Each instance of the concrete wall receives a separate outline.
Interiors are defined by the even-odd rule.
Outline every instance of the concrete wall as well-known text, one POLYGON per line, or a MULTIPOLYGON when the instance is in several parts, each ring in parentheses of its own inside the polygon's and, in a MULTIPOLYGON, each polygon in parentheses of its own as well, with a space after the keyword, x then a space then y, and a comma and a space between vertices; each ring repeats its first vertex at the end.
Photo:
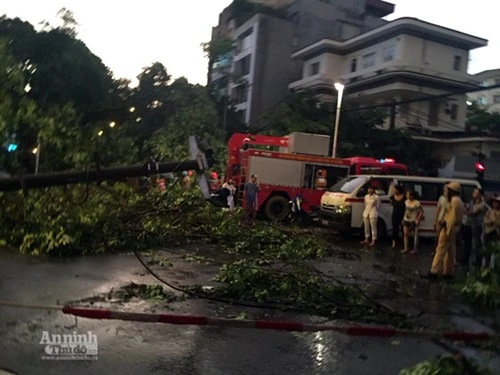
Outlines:
MULTIPOLYGON (((465 95, 456 95, 447 99, 433 101, 437 107, 437 118, 429 118, 432 104, 429 102, 415 102, 399 106, 397 110, 396 121, 396 127, 401 128, 409 126, 419 127, 433 131, 443 131, 456 132, 465 130, 466 112, 466 103, 465 95), (457 115, 455 119, 452 118, 451 113, 447 112, 451 104, 457 104, 457 115)), ((401 99, 397 97, 395 100, 401 99)))
POLYGON ((447 74, 452 76, 456 76, 460 78, 470 78, 467 73, 469 55, 468 51, 426 40, 422 38, 406 35, 401 35, 401 40, 403 47, 403 51, 401 60, 401 64, 414 66, 432 71, 439 74, 447 74), (461 56, 461 67, 460 71, 454 71, 454 56, 461 56))
POLYGON ((305 78, 311 77, 310 70, 312 64, 319 63, 320 70, 318 75, 328 77, 333 80, 338 79, 335 77, 340 77, 344 69, 344 57, 329 53, 324 54, 309 60, 305 63, 303 65, 302 77, 305 78))
POLYGON ((259 117, 267 110, 271 108, 275 108, 288 94, 288 85, 292 63, 290 57, 293 50, 291 36, 293 24, 289 21, 266 16, 260 15, 256 56, 251 102, 251 114, 249 120, 255 123, 259 117))

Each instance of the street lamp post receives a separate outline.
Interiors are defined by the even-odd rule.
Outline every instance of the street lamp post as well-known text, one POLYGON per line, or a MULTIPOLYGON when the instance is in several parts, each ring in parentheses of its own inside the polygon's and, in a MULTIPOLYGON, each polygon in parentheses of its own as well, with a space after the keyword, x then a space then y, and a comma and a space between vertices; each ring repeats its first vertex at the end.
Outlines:
POLYGON ((337 104, 335 121, 334 134, 333 147, 332 154, 332 158, 336 157, 337 146, 338 134, 339 123, 340 117, 340 112, 343 94, 344 88, 345 87, 342 83, 336 82, 334 86, 338 93, 337 98, 337 104))
POLYGON ((37 175, 39 170, 40 158, 40 151, 41 147, 40 140, 37 145, 32 151, 33 154, 35 154, 35 175, 37 175))

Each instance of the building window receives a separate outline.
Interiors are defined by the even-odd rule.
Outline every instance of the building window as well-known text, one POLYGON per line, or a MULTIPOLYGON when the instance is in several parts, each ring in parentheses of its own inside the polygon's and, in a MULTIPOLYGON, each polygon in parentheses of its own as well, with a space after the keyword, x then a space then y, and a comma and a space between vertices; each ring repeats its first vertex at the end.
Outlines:
POLYGON ((383 62, 386 62, 394 60, 395 50, 395 46, 393 45, 389 45, 391 46, 386 46, 383 51, 383 62))
POLYGON ((462 56, 455 56, 454 58, 454 62, 453 67, 455 71, 461 71, 462 56))
POLYGON ((352 58, 351 65, 351 73, 352 73, 356 72, 357 68, 357 60, 355 57, 353 60, 352 58))
POLYGON ((375 65, 375 53, 373 52, 374 53, 370 53, 363 56, 363 68, 366 69, 371 67, 375 65))
POLYGON ((494 95, 493 98, 493 103, 496 104, 500 104, 500 95, 494 95))
POLYGON ((452 104, 450 108, 450 116, 452 120, 457 120, 458 114, 458 105, 456 104, 452 104))
POLYGON ((253 31, 253 27, 251 27, 243 33, 237 38, 236 43, 236 52, 238 53, 250 47, 250 35, 252 35, 253 31))
POLYGON ((248 55, 243 58, 239 60, 235 63, 235 74, 241 76, 243 76, 249 74, 250 72, 251 55, 248 55))
POLYGON ((314 76, 319 74, 320 70, 320 64, 321 63, 317 62, 312 64, 309 66, 309 76, 314 76))
POLYGON ((248 85, 245 83, 234 88, 232 94, 233 99, 236 103, 237 104, 245 103, 247 101, 248 97, 248 85))
POLYGON ((246 110, 241 110, 236 112, 237 120, 241 123, 246 123, 246 110))

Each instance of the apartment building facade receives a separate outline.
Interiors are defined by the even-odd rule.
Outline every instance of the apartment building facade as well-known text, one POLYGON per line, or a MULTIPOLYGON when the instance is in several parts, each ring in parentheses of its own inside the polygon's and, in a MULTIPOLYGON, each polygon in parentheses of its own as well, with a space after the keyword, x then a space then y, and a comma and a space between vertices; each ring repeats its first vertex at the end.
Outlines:
POLYGON ((476 89, 480 83, 477 77, 467 74, 469 51, 487 45, 487 40, 412 18, 400 18, 344 41, 325 39, 317 41, 293 53, 292 58, 302 62, 302 77, 288 86, 293 90, 312 89, 324 102, 335 102, 337 93, 333 86, 336 81, 345 84, 343 107, 363 107, 380 104, 403 103, 393 106, 393 116, 389 116, 386 127, 405 128, 415 129, 422 134, 465 131, 466 95, 467 90, 476 89), (457 94, 429 101, 410 101, 428 96, 438 96, 456 91, 457 94))
MULTIPOLYGON (((494 88, 489 90, 473 92, 468 95, 469 100, 475 101, 481 106, 488 111, 492 113, 495 112, 500 112, 500 88, 494 88)), ((488 70, 475 74, 474 76, 477 80, 481 82, 481 86, 485 88, 495 86, 500 86, 500 69, 494 69, 492 70, 488 70)))
POLYGON ((221 95, 230 97, 243 121, 254 126, 258 127, 264 113, 280 104, 289 94, 289 83, 301 79, 303 62, 291 57, 293 52, 323 38, 341 41, 388 23, 382 18, 394 12, 394 5, 380 0, 284 0, 278 1, 253 0, 276 8, 281 12, 258 12, 242 20, 235 17, 235 1, 219 15, 219 25, 212 29, 212 41, 222 38, 229 38, 235 41, 235 49, 221 57, 209 67, 208 85, 217 89, 221 95))

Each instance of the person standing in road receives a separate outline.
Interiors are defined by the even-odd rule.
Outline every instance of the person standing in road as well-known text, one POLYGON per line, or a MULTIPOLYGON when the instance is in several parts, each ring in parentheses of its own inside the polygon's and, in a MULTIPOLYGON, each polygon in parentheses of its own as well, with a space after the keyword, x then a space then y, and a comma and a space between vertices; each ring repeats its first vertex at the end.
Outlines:
POLYGON ((443 188, 443 194, 439 197, 436 210, 436 214, 435 218, 434 227, 438 236, 441 230, 440 226, 443 220, 446 209, 448 205, 447 192, 447 183, 446 183, 443 188))
MULTIPOLYGON (((489 250, 488 248, 494 243, 500 241, 500 197, 496 196, 498 197, 494 197, 491 203, 492 207, 488 210, 484 217, 484 250, 489 250)), ((485 266, 488 267, 491 262, 491 254, 485 251, 479 256, 478 265, 480 266, 482 265, 483 257, 485 258, 485 266)))
POLYGON ((258 183, 257 184, 258 176, 256 175, 252 175, 250 180, 245 185, 244 194, 245 192, 245 197, 246 209, 249 221, 251 220, 255 220, 257 212, 258 207, 257 200, 257 195, 260 190, 258 183))
POLYGON ((396 242, 398 239, 400 229, 403 233, 402 225, 406 208, 405 203, 405 197, 402 185, 398 185, 394 186, 394 193, 390 199, 393 208, 392 215, 392 249, 396 248, 396 242))
POLYGON ((402 252, 404 254, 409 252, 412 254, 416 254, 417 250, 416 248, 410 251, 409 248, 409 238, 412 231, 414 236, 418 236, 418 227, 420 223, 421 219, 423 215, 423 210, 420 201, 416 199, 415 194, 412 190, 408 190, 406 194, 405 209, 403 221, 404 248, 402 252))
POLYGON ((234 198, 236 193, 236 188, 234 184, 234 180, 233 179, 229 179, 226 183, 223 184, 222 189, 227 189, 229 193, 227 197, 227 204, 230 212, 234 211, 235 207, 235 202, 234 198))
POLYGON ((360 244, 368 244, 371 246, 375 246, 377 238, 377 229, 378 211, 380 207, 380 198, 375 193, 374 186, 369 184, 368 189, 368 194, 364 198, 364 202, 365 206, 363 214, 364 229, 365 235, 365 239, 360 244), (371 230, 371 242, 369 241, 370 235, 370 228, 371 230))
POLYGON ((465 206, 465 212, 463 218, 462 232, 464 244, 464 252, 462 260, 462 265, 467 268, 469 268, 473 242, 476 256, 476 266, 480 269, 482 258, 481 260, 482 234, 483 230, 482 228, 485 214, 488 210, 488 206, 484 200, 482 192, 478 187, 473 192, 471 202, 465 206))
POLYGON ((460 197, 461 186, 458 182, 452 181, 447 185, 448 201, 448 205, 444 215, 442 223, 440 225, 441 229, 439 235, 434 257, 429 275, 430 278, 435 278, 441 275, 447 278, 454 278, 456 251, 456 238, 461 227, 464 210, 464 205, 460 197))

